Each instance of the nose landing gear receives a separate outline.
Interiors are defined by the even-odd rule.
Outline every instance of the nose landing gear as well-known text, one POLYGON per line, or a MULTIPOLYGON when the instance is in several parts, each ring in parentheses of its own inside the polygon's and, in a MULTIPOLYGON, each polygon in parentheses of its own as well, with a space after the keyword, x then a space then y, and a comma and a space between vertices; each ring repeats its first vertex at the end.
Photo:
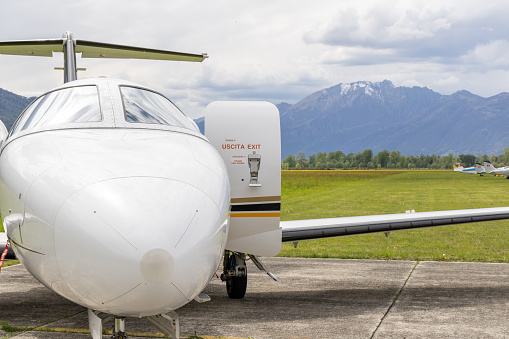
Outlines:
MULTIPOLYGON (((93 339, 103 339, 102 333, 103 329, 102 323, 114 319, 114 330, 111 339, 127 339, 128 337, 125 331, 125 317, 119 317, 88 309, 89 322, 90 332, 93 339), (99 317, 100 314, 103 318, 99 317)), ((180 332, 179 319, 177 314, 175 311, 171 311, 164 314, 160 314, 155 316, 150 316, 146 318, 148 321, 164 334, 166 338, 175 339, 180 338, 180 332)))
MULTIPOLYGON (((247 277, 246 254, 225 250, 223 265, 223 272, 221 275, 221 280, 226 282, 226 288, 228 296, 233 299, 240 299, 244 298, 247 288, 247 277)), ((266 272, 274 281, 278 281, 278 279, 275 275, 268 271, 257 256, 250 254, 248 256, 259 269, 266 272)))
POLYGON ((225 251, 223 265, 223 272, 221 275, 221 280, 226 282, 226 288, 228 296, 233 299, 242 299, 245 295, 247 288, 247 276, 246 255, 242 253, 235 252, 225 251))
POLYGON ((113 334, 111 338, 114 339, 128 339, 127 335, 125 331, 125 320, 124 316, 119 318, 115 318, 114 321, 114 329, 113 334))

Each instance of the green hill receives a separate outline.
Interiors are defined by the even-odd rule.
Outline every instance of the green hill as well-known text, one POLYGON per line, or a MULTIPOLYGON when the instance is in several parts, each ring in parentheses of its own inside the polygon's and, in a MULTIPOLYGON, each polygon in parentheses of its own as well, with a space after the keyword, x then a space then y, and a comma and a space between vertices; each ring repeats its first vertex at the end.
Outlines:
POLYGON ((33 97, 29 98, 21 96, 5 90, 0 89, 0 120, 4 123, 8 130, 9 130, 19 115, 35 98, 33 97))

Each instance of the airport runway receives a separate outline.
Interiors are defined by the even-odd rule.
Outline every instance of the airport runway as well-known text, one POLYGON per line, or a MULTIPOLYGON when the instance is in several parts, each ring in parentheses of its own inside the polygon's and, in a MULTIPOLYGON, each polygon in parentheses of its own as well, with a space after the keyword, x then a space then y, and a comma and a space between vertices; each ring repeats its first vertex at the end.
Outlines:
MULTIPOLYGON (((350 260, 283 258, 264 258, 263 263, 281 279, 276 283, 253 265, 249 265, 248 291, 244 300, 229 300, 226 294, 224 284, 215 278, 205 290, 213 300, 203 304, 193 302, 179 310, 182 337, 196 334, 203 338, 254 338, 258 339, 349 338, 509 338, 509 264, 350 260)), ((0 278, 0 320, 15 326, 41 327, 36 330, 17 334, 13 338, 91 338, 88 334, 69 332, 89 329, 85 309, 69 302, 50 291, 30 276, 20 265, 1 269, 0 278), (54 332, 40 331, 44 327, 54 332)), ((145 320, 127 318, 126 329, 143 339, 147 333, 157 333, 145 320)), ((13 334, 0 331, 0 338, 13 334)), ((107 323, 104 328, 111 329, 107 323)))

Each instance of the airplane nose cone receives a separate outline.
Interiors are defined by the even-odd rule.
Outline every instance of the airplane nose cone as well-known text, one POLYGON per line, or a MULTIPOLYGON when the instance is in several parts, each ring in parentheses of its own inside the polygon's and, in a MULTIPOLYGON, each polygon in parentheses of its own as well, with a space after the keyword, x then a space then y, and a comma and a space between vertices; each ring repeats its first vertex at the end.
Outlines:
POLYGON ((140 262, 140 271, 144 279, 150 282, 155 284, 164 282, 168 280, 171 276, 173 272, 174 266, 173 258, 169 252, 164 249, 158 248, 150 250, 143 255, 140 262))
POLYGON ((89 186, 77 192, 67 199, 60 209, 55 221, 55 248, 62 279, 52 285, 55 290, 74 301, 90 308, 118 315, 133 316, 151 315, 166 312, 184 305, 203 289, 217 268, 225 244, 227 207, 221 206, 221 192, 206 192, 194 186, 175 180, 150 177, 130 177, 107 180, 89 186))

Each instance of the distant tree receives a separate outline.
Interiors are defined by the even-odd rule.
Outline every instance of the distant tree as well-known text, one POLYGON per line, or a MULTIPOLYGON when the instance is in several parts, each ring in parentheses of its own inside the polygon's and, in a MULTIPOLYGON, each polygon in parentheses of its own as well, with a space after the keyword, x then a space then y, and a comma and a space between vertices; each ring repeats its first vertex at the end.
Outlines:
POLYGON ((329 152, 326 156, 326 168, 328 169, 332 169, 343 168, 342 163, 345 156, 343 152, 339 151, 335 151, 337 152, 329 152))
POLYGON ((318 152, 316 159, 317 163, 316 164, 316 168, 321 170, 326 169, 327 161, 327 157, 326 153, 320 152, 318 152))
POLYGON ((345 158, 344 167, 342 167, 346 169, 353 168, 357 167, 357 162, 356 160, 357 154, 353 153, 348 153, 345 158))
POLYGON ((311 155, 309 158, 309 167, 312 169, 316 168, 316 164, 317 156, 315 155, 311 155))
POLYGON ((460 154, 458 157, 460 163, 465 167, 470 167, 475 165, 476 161, 476 156, 471 154, 460 154))
POLYGON ((452 165, 459 162, 466 167, 471 167, 477 162, 488 160, 496 167, 500 167, 509 164, 509 147, 507 147, 504 154, 489 156, 485 154, 481 155, 462 154, 456 157, 451 153, 445 156, 440 156, 436 154, 428 155, 401 155, 400 151, 390 151, 385 150, 380 152, 374 156, 372 150, 367 149, 360 153, 349 153, 345 156, 343 152, 339 151, 327 153, 320 152, 307 158, 304 152, 299 152, 296 156, 288 155, 281 163, 281 169, 298 169, 302 170, 309 169, 340 169, 363 168, 403 168, 451 169, 452 165))
MULTIPOLYGON (((498 159, 500 163, 509 165, 509 147, 505 148, 504 149, 504 154, 501 154, 498 159)), ((501 166, 500 164, 498 165, 501 166)))
POLYGON ((504 165, 503 161, 499 160, 500 156, 496 155, 493 155, 489 157, 489 161, 494 165, 492 166, 499 167, 503 167, 504 165))
POLYGON ((382 168, 387 168, 389 160, 389 151, 385 150, 383 151, 382 151, 377 154, 378 160, 378 162, 382 168))
POLYGON ((341 161, 341 159, 345 157, 344 153, 340 151, 335 151, 337 152, 329 152, 327 155, 327 161, 333 162, 334 161, 341 161))
POLYGON ((449 153, 448 155, 441 158, 441 168, 448 169, 452 169, 454 164, 454 160, 453 153, 449 153))
POLYGON ((361 154, 361 165, 363 168, 367 168, 369 167, 368 164, 371 163, 371 162, 373 158, 373 153, 371 149, 365 149, 361 154))
POLYGON ((309 167, 309 162, 307 158, 306 157, 304 152, 301 151, 297 154, 296 158, 297 164, 299 169, 305 169, 309 167))
POLYGON ((282 162, 282 168, 285 169, 294 169, 297 163, 295 157, 292 155, 288 155, 282 162))
POLYGON ((388 167, 393 168, 397 168, 400 160, 400 151, 391 151, 389 155, 389 163, 388 167))

